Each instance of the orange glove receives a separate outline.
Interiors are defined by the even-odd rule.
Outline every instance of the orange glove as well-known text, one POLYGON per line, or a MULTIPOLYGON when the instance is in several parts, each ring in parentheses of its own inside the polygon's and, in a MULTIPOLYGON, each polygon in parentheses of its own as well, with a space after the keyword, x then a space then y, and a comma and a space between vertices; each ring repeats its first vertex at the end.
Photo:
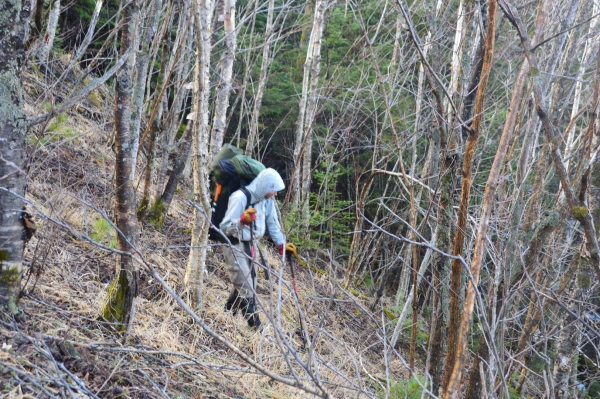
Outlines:
POLYGON ((245 225, 249 225, 254 221, 257 219, 256 214, 257 212, 255 208, 249 208, 245 210, 240 219, 241 223, 245 225))
POLYGON ((286 253, 289 253, 295 257, 297 257, 297 250, 296 246, 292 243, 288 242, 286 245, 286 253))

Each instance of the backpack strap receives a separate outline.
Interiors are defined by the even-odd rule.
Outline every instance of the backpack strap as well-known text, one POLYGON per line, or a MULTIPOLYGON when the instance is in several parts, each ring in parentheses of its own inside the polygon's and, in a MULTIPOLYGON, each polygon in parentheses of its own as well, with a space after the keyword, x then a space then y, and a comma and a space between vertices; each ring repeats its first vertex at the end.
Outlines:
POLYGON ((240 189, 245 195, 247 200, 245 209, 247 209, 252 205, 251 202, 251 194, 247 188, 245 187, 241 187, 240 189))

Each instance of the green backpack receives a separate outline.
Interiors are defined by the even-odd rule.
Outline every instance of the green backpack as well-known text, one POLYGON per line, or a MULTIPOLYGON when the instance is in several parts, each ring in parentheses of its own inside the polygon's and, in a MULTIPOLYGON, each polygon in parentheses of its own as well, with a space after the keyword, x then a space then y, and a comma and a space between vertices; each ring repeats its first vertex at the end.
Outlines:
POLYGON ((212 209, 211 226, 209 230, 209 239, 221 242, 226 242, 225 238, 218 229, 226 212, 228 205, 229 196, 237 190, 242 189, 247 198, 247 208, 250 203, 250 193, 245 188, 265 167, 262 163, 243 154, 242 150, 230 144, 225 144, 210 165, 211 196, 212 200, 211 205, 212 209))

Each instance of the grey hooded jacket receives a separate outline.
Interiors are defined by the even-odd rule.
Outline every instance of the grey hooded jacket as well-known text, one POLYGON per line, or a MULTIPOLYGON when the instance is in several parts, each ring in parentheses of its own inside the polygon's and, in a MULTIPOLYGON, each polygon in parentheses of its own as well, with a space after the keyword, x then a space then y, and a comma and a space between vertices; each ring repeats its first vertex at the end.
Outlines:
MULTIPOLYGON (((257 239, 263 237, 266 231, 277 245, 284 244, 285 239, 281 229, 276 210, 274 198, 266 199, 265 196, 270 193, 283 190, 285 186, 281 177, 274 169, 268 168, 264 170, 246 187, 251 195, 251 203, 247 205, 257 210, 256 216, 257 218, 254 224, 254 238, 257 239)), ((240 189, 229 196, 228 208, 222 221, 219 227, 226 235, 240 239, 242 241, 251 241, 251 236, 250 227, 241 223, 240 219, 246 208, 247 202, 246 196, 240 189)))

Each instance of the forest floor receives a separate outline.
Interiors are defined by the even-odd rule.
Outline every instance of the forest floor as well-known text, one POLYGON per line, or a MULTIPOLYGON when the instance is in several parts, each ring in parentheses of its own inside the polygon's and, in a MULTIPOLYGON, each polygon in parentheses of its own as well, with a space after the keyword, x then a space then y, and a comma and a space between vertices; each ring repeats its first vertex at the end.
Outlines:
MULTIPOLYGON (((265 327, 260 332, 249 329, 243 317, 224 312, 223 306, 230 287, 219 246, 210 247, 204 279, 203 304, 196 314, 214 334, 203 328, 150 273, 152 269, 178 294, 186 298, 184 277, 188 254, 193 210, 188 201, 191 183, 183 182, 169 210, 165 225, 159 231, 144 222, 140 223, 138 250, 143 262, 135 317, 129 335, 118 334, 99 319, 99 312, 109 283, 114 276, 118 255, 91 242, 88 238, 107 247, 114 247, 115 232, 104 220, 112 217, 114 206, 114 154, 111 148, 113 101, 108 88, 100 88, 72 109, 55 117, 45 126, 38 126, 28 134, 28 210, 34 217, 37 231, 26 247, 21 313, 14 317, 0 313, 0 339, 1 397, 202 398, 302 398, 315 396, 298 387, 299 383, 314 390, 326 389, 333 397, 381 397, 393 382, 407 379, 410 373, 398 356, 386 356, 386 337, 390 336, 394 324, 381 315, 367 311, 372 299, 356 290, 351 293, 341 289, 342 274, 332 264, 314 258, 308 262, 328 272, 322 275, 296 262, 299 302, 313 345, 307 350, 298 331, 298 309, 293 295, 289 265, 283 264, 272 245, 264 244, 263 249, 271 269, 271 280, 259 279, 258 293, 267 308, 260 313, 265 327), (231 344, 274 375, 296 383, 295 387, 263 374, 236 354, 231 344)), ((39 83, 44 77, 32 72, 24 78, 28 116, 40 115, 65 100, 71 93, 68 83, 49 91, 39 83)), ((405 351, 406 342, 401 336, 399 352, 405 351)), ((388 306, 393 301, 384 295, 383 304, 388 306)))

